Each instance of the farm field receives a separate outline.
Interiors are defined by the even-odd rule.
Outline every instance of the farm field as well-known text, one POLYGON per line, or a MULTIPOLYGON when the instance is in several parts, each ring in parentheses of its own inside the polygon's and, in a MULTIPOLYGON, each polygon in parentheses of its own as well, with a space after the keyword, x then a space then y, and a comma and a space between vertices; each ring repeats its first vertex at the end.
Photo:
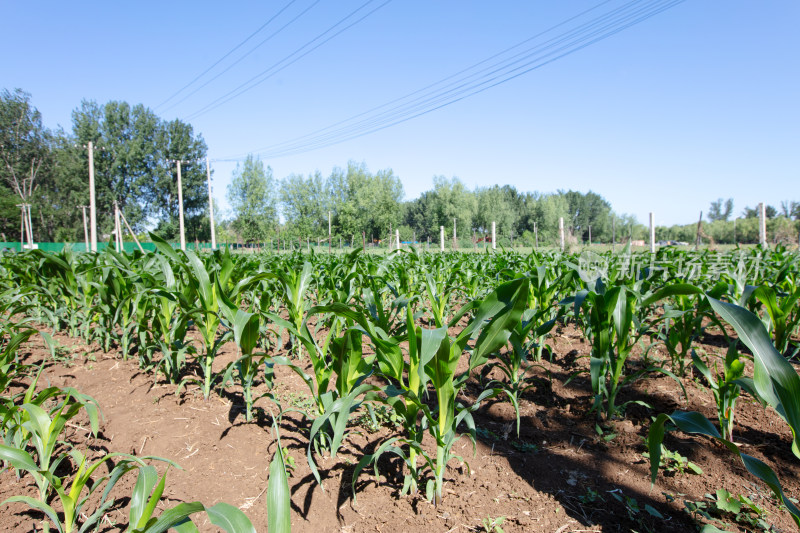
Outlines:
POLYGON ((0 500, 0 521, 8 531, 32 531, 51 521, 51 530, 162 530, 189 515, 200 530, 261 531, 385 531, 400 531, 423 527, 436 531, 709 531, 795 531, 800 483, 795 443, 800 385, 793 357, 798 347, 798 254, 784 249, 695 253, 665 248, 654 256, 629 252, 442 254, 403 250, 389 254, 185 254, 159 242, 157 253, 124 255, 27 252, 0 257, 3 304, 2 400, 3 422, 0 500), (75 489, 83 457, 96 466, 82 491, 75 489), (662 455, 654 485, 649 455, 662 455))

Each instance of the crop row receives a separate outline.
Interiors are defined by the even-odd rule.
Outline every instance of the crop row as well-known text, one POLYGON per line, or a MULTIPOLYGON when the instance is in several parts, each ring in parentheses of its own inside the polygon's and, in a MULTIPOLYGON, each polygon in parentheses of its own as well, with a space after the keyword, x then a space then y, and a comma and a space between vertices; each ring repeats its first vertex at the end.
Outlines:
MULTIPOLYGON (((353 474, 354 497, 358 474, 385 454, 396 454, 405 466, 403 493, 421 491, 436 505, 443 497, 444 473, 461 432, 474 442, 476 430, 472 415, 487 398, 506 398, 515 408, 519 433, 519 400, 530 386, 529 367, 552 354, 547 342, 557 325, 573 321, 592 347, 587 371, 594 396, 590 412, 604 421, 623 417, 628 404, 619 402, 619 392, 634 381, 659 372, 679 382, 691 366, 704 376, 713 393, 718 414, 716 425, 698 413, 657 413, 648 438, 652 479, 658 474, 664 432, 675 429, 715 438, 741 459, 748 471, 766 483, 800 525, 800 512, 782 490, 777 475, 762 462, 741 452, 732 442, 737 398, 744 392, 774 409, 793 431, 793 453, 800 458, 800 379, 789 361, 798 353, 796 333, 800 316, 800 270, 797 253, 756 249, 729 254, 695 253, 664 249, 655 254, 582 254, 497 252, 489 254, 423 253, 411 248, 387 254, 231 254, 227 249, 205 254, 177 251, 153 235, 157 252, 118 254, 109 248, 99 254, 27 252, 0 256, 4 328, 3 390, 26 375, 33 376, 25 393, 4 395, 3 460, 36 478, 40 498, 23 500, 40 511, 57 495, 63 514, 44 512, 54 524, 78 522, 74 508, 93 469, 74 448, 54 455, 57 440, 39 442, 34 424, 56 431, 81 409, 90 414, 96 434, 96 403, 72 390, 36 393, 38 375, 15 360, 16 348, 42 325, 136 358, 140 367, 176 387, 197 386, 205 398, 235 382, 243 391, 246 421, 253 420, 255 404, 265 397, 281 410, 275 394, 253 395, 258 383, 271 392, 276 365, 297 373, 307 385, 315 407, 309 416, 307 461, 319 483, 318 455, 335 455, 347 435, 349 416, 363 404, 383 404, 397 415, 403 430, 360 459, 353 474), (728 344, 727 356, 717 362, 699 356, 692 347, 710 326, 718 329, 728 344), (50 458, 72 461, 84 485, 73 484, 67 500, 50 458), (458 395, 473 374, 499 369, 503 379, 482 380, 483 391, 468 405, 458 395), (237 345, 237 359, 218 372, 213 364, 222 346, 232 340, 237 345), (647 356, 653 346, 664 346, 669 359, 657 362, 647 356), (642 347, 642 365, 629 363, 635 346, 642 347), (459 361, 466 357, 467 371, 457 372, 459 361), (422 444, 426 438, 435 444, 435 454, 422 444)), ((150 517, 164 484, 144 459, 126 456, 109 475, 103 503, 90 518, 101 518, 109 489, 126 470, 138 469, 142 495, 132 506, 130 528, 167 524, 150 517)), ((289 528, 289 494, 280 445, 270 467, 270 530, 289 528)), ((204 508, 200 505, 173 512, 179 521, 204 508)), ((244 520, 232 507, 205 509, 244 520)))

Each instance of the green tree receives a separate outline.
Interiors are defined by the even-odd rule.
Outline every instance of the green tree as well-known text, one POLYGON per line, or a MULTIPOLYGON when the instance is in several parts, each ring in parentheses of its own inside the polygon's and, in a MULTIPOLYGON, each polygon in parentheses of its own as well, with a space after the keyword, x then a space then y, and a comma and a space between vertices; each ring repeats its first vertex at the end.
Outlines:
POLYGON ((403 188, 399 178, 389 169, 383 170, 374 175, 370 173, 364 163, 358 164, 350 161, 346 173, 336 168, 329 179, 329 187, 333 194, 332 209, 335 213, 338 230, 345 236, 360 235, 363 231, 368 236, 384 237, 388 235, 389 226, 396 227, 401 223, 401 201, 403 197, 403 188))
POLYGON ((33 213, 43 208, 35 201, 34 193, 39 188, 41 177, 50 171, 52 135, 43 127, 41 113, 30 103, 30 94, 18 89, 11 92, 5 89, 0 94, 0 176, 3 186, 0 193, 4 193, 4 200, 0 205, 0 218, 3 222, 3 233, 13 231, 15 218, 17 231, 22 212, 15 204, 22 203, 35 204, 32 208, 32 218, 38 218, 33 213), (8 192, 15 197, 13 202, 8 199, 8 192))
POLYGON ((263 241, 270 235, 277 224, 277 201, 276 186, 270 166, 265 168, 262 162, 249 154, 242 165, 237 165, 227 192, 227 197, 233 211, 235 218, 232 225, 241 238, 247 242, 263 241))
POLYGON ((496 223, 498 238, 503 232, 507 233, 516 228, 520 215, 516 199, 516 190, 509 186, 502 187, 496 185, 486 188, 480 188, 475 191, 477 209, 473 220, 474 229, 490 233, 492 222, 496 223))
MULTIPOLYGON (((200 222, 207 212, 206 172, 204 163, 207 147, 201 136, 195 136, 191 126, 178 120, 165 122, 149 109, 140 104, 132 107, 126 102, 111 101, 102 106, 93 101, 84 101, 73 113, 73 141, 84 146, 91 140, 95 146, 95 181, 98 227, 100 233, 109 233, 113 227, 113 209, 115 200, 134 229, 139 232, 156 222, 158 231, 164 238, 174 238, 177 233, 178 205, 176 160, 182 160, 182 180, 185 223, 189 240, 207 237, 197 233, 203 226, 200 222)), ((86 151, 82 150, 81 178, 84 183, 88 183, 88 163, 86 151)))
POLYGON ((307 178, 300 174, 291 174, 280 182, 280 201, 289 234, 295 237, 310 238, 316 239, 327 235, 328 225, 328 212, 333 210, 334 200, 333 191, 330 190, 330 180, 325 179, 318 170, 307 178))
POLYGON ((710 222, 719 221, 727 221, 730 217, 733 211, 733 199, 730 198, 724 202, 722 198, 720 198, 715 201, 711 202, 707 216, 710 222))
POLYGON ((569 226, 572 234, 580 241, 588 241, 591 226, 592 240, 610 240, 610 223, 611 205, 603 197, 591 191, 584 193, 572 190, 565 192, 561 191, 557 194, 563 195, 568 202, 569 218, 565 220, 565 224, 569 226))
POLYGON ((474 226, 474 220, 478 206, 476 195, 471 191, 456 177, 449 179, 443 176, 434 176, 433 181, 434 187, 432 193, 432 208, 434 216, 432 220, 434 227, 429 230, 438 235, 440 226, 444 226, 446 235, 451 235, 454 218, 456 221, 457 234, 461 236, 470 235, 474 226))

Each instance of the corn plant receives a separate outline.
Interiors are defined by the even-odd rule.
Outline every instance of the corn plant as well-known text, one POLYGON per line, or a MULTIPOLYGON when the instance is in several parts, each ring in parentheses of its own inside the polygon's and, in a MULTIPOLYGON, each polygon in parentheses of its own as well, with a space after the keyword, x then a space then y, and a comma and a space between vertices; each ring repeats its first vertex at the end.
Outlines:
POLYGON ((270 463, 269 472, 267 494, 268 533, 291 533, 291 494, 289 488, 286 467, 286 460, 280 438, 279 426, 280 414, 277 419, 273 416, 273 427, 275 435, 276 450, 270 463))
POLYGON ((491 380, 485 387, 501 389, 511 403, 515 411, 517 436, 519 435, 520 427, 519 398, 524 393, 535 385, 527 375, 528 370, 534 366, 541 366, 530 362, 537 360, 535 353, 540 347, 543 337, 555 326, 555 318, 542 324, 536 318, 536 309, 528 309, 523 312, 520 322, 514 327, 509 339, 511 348, 497 353, 494 360, 487 362, 480 373, 487 375, 495 368, 500 370, 504 376, 504 380, 491 380))
POLYGON ((722 437, 732 442, 735 416, 736 401, 743 390, 755 395, 753 383, 751 378, 744 377, 745 364, 737 350, 736 342, 734 340, 727 351, 721 373, 715 362, 713 373, 706 363, 692 349, 692 358, 694 365, 705 378, 713 394, 717 410, 720 429, 722 437))
POLYGON ((161 512, 158 517, 153 516, 164 490, 168 469, 159 480, 156 470, 151 465, 138 466, 138 474, 131 498, 127 533, 159 533, 172 529, 183 532, 197 531, 197 528, 190 519, 191 515, 204 512, 210 523, 219 527, 229 533, 255 533, 254 526, 240 509, 222 502, 208 508, 200 502, 180 503, 161 512))
POLYGON ((374 463, 377 472, 377 459, 385 452, 393 453, 401 457, 410 471, 403 488, 414 489, 419 481, 416 459, 421 458, 433 473, 426 485, 426 496, 436 505, 442 501, 445 468, 450 461, 459 457, 452 453, 452 448, 459 437, 457 429, 463 421, 466 425, 470 439, 475 443, 475 427, 472 415, 482 401, 500 393, 498 389, 484 390, 470 406, 456 401, 457 392, 464 385, 472 370, 486 363, 490 355, 506 344, 525 307, 529 280, 521 278, 501 285, 477 305, 468 304, 452 318, 455 322, 465 313, 464 309, 476 309, 474 317, 455 340, 447 335, 447 327, 428 329, 413 327, 411 311, 407 310, 409 349, 409 365, 406 369, 400 350, 384 350, 382 372, 392 378, 393 385, 384 389, 390 403, 404 419, 408 437, 388 439, 374 453, 362 457, 354 473, 353 487, 360 471, 368 464, 374 463), (470 357, 469 372, 456 376, 456 367, 470 340, 477 337, 470 357), (434 458, 421 445, 422 436, 425 428, 436 443, 437 450, 434 458), (422 399, 420 392, 426 392, 429 384, 434 388, 436 397, 435 408, 431 409, 422 399), (417 413, 422 413, 424 424, 417 426, 417 413), (404 379, 404 371, 409 378, 404 379))
POLYGON ((583 321, 591 346, 590 369, 591 386, 595 396, 591 411, 610 419, 622 413, 630 401, 618 406, 617 397, 622 388, 649 372, 658 372, 670 376, 683 386, 674 374, 668 370, 650 365, 630 374, 626 374, 626 365, 632 349, 641 337, 647 333, 647 325, 641 322, 634 312, 640 309, 647 309, 651 303, 659 298, 672 292, 677 293, 682 291, 683 287, 673 286, 644 299, 639 292, 622 284, 608 289, 599 278, 588 284, 592 288, 579 291, 574 300, 576 316, 579 309, 583 309, 583 321))
MULTIPOLYGON (((744 308, 708 297, 710 304, 721 317, 734 328, 739 338, 752 351, 754 363, 753 386, 758 397, 772 407, 787 424, 792 432, 792 452, 800 458, 800 377, 792 366, 774 347, 766 330, 758 317, 744 308)), ((656 480, 660 463, 661 447, 667 428, 666 423, 670 422, 678 429, 684 432, 709 436, 722 444, 735 456, 739 457, 747 470, 766 484, 781 503, 785 506, 796 524, 800 528, 800 510, 784 493, 778 477, 772 469, 760 460, 742 452, 737 445, 722 437, 710 421, 697 412, 676 411, 670 415, 663 413, 658 416, 649 429, 647 440, 651 465, 651 484, 656 480)))
MULTIPOLYGON (((0 454, 16 468, 31 473, 39 484, 39 478, 44 478, 48 486, 52 486, 61 505, 63 517, 50 505, 41 493, 39 499, 19 495, 6 498, 0 505, 19 501, 43 513, 55 527, 59 533, 70 533, 78 527, 78 520, 88 499, 105 481, 114 480, 106 489, 106 494, 121 476, 117 475, 126 469, 130 461, 142 461, 130 455, 119 453, 108 454, 88 466, 86 458, 80 451, 72 450, 70 454, 79 467, 71 480, 56 476, 53 470, 43 470, 26 451, 13 448, 1 447, 0 454), (109 476, 92 482, 91 477, 95 470, 108 461, 122 456, 125 459, 117 463, 109 476), (83 495, 85 488, 87 493, 83 495)), ((104 497, 103 501, 95 513, 85 519, 78 531, 83 532, 97 525, 103 514, 114 502, 106 502, 104 497)), ((44 525, 45 532, 49 529, 47 521, 44 525)))
MULTIPOLYGON (((245 405, 245 418, 249 423, 253 418, 253 404, 259 398, 253 398, 252 390, 254 381, 262 364, 264 365, 264 380, 271 389, 273 378, 273 366, 272 359, 265 353, 254 353, 260 337, 260 313, 251 313, 235 308, 231 302, 225 301, 222 310, 233 332, 234 340, 239 350, 240 356, 237 360, 228 365, 223 378, 223 383, 228 383, 235 374, 243 390, 245 405)), ((271 396, 270 392, 262 396, 271 396)))
MULTIPOLYGON (((96 436, 99 429, 98 414, 96 403, 89 397, 81 395, 72 389, 65 389, 67 396, 63 402, 51 415, 40 406, 34 403, 26 403, 21 406, 22 415, 20 425, 16 430, 23 432, 21 442, 31 441, 36 451, 37 459, 37 468, 29 471, 33 476, 39 490, 40 498, 43 502, 51 486, 51 480, 57 467, 67 454, 54 455, 56 446, 60 442, 59 438, 67 422, 72 418, 83 408, 89 415, 92 433, 96 436), (75 402, 75 395, 80 398, 75 402)), ((3 444, 0 448, 0 458, 13 463, 12 459, 17 449, 3 444)))
MULTIPOLYGON (((312 280, 312 265, 307 260, 299 272, 291 267, 282 268, 276 274, 281 290, 280 294, 288 314, 290 323, 294 326, 294 331, 298 332, 302 329, 306 310, 309 302, 308 295, 312 280)), ((293 335, 293 341, 294 357, 299 358, 302 354, 302 341, 293 335)))
POLYGON ((768 318, 766 325, 775 346, 778 351, 788 357, 795 355, 800 350, 800 346, 794 350, 794 354, 790 354, 791 337, 800 322, 800 287, 789 293, 780 294, 774 289, 765 285, 761 285, 753 291, 753 295, 764 307, 768 318))

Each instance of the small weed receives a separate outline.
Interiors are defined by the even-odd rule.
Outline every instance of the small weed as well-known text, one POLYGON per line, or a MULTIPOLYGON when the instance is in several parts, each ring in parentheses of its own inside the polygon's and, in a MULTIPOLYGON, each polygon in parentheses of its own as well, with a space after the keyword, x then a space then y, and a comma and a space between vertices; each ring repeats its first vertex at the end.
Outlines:
POLYGON ((294 457, 291 456, 287 447, 283 447, 282 450, 284 459, 284 463, 287 473, 290 477, 293 476, 296 464, 294 457))
POLYGON ((488 516, 482 520, 482 528, 485 533, 505 533, 501 526, 505 519, 504 515, 493 519, 491 516, 488 516))
POLYGON ((664 516, 657 510, 648 504, 640 506, 637 500, 622 493, 621 489, 616 489, 609 492, 614 498, 625 506, 629 519, 637 524, 639 528, 645 531, 656 531, 651 525, 652 519, 664 520, 664 516))
POLYGON ((605 442, 609 442, 616 438, 617 434, 613 432, 611 428, 606 427, 602 427, 598 424, 595 425, 595 430, 599 437, 603 439, 605 442))
MULTIPOLYGON (((661 448, 661 457, 660 468, 664 470, 667 476, 672 476, 687 473, 700 475, 704 472, 701 468, 676 451, 671 451, 662 445, 661 448)), ((642 456, 649 460, 650 456, 649 452, 645 452, 642 456)))
POLYGON ((585 505, 597 503, 605 502, 605 500, 600 492, 595 490, 587 486, 586 493, 578 498, 581 503, 585 505))
POLYGON ((283 395, 283 402, 303 412, 308 416, 314 409, 315 405, 310 396, 300 393, 289 392, 283 395))
POLYGON ((746 527, 762 531, 773 531, 772 526, 765 521, 767 511, 757 506, 749 497, 742 495, 735 496, 725 489, 718 489, 714 495, 705 494, 706 501, 696 501, 684 500, 684 507, 696 522, 701 517, 717 523, 726 524, 725 520, 731 520, 746 527))
POLYGON ((74 365, 74 359, 73 352, 72 348, 62 345, 54 339, 53 342, 53 351, 54 361, 62 364, 68 368, 74 365))
POLYGON ((404 420, 390 406, 382 405, 375 407, 370 403, 366 403, 366 412, 362 412, 352 421, 352 425, 358 426, 362 428, 370 434, 378 431, 383 427, 393 428, 402 424, 404 420))

